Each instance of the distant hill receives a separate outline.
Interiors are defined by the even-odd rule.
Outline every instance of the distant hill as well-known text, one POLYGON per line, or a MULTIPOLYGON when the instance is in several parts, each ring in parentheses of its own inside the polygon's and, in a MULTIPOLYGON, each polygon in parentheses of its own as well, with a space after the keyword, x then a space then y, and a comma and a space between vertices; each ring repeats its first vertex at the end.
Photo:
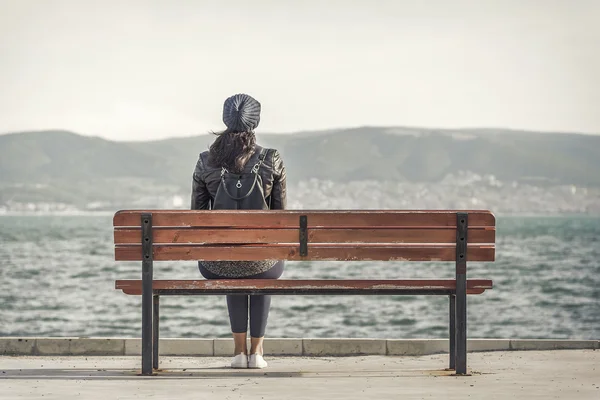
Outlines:
MULTIPOLYGON (((492 174, 502 181, 534 181, 542 185, 570 184, 600 187, 600 136, 560 133, 550 134, 492 129, 446 130, 407 128, 363 127, 359 128, 281 135, 258 135, 259 143, 279 149, 283 154, 291 184, 310 178, 328 179, 339 182, 361 180, 434 182, 443 179, 446 175, 468 170, 480 174, 492 174)), ((5 201, 32 184, 49 185, 56 193, 51 194, 65 200, 86 193, 92 198, 118 196, 118 192, 134 185, 162 185, 169 190, 189 191, 191 175, 199 152, 206 149, 215 137, 208 135, 144 142, 116 142, 64 131, 42 131, 0 135, 0 201, 5 201)))

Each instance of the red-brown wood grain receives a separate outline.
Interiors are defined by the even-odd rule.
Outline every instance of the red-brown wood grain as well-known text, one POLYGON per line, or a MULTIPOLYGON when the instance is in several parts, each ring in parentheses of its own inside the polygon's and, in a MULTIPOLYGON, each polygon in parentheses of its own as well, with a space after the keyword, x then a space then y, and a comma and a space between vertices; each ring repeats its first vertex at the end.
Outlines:
MULTIPOLYGON (((153 290, 175 290, 202 291, 207 292, 227 289, 236 290, 251 290, 272 289, 284 291, 289 290, 316 291, 325 289, 331 290, 364 292, 378 290, 382 291, 389 290, 400 290, 408 292, 412 290, 445 291, 456 289, 456 280, 450 280, 282 280, 260 279, 231 279, 227 280, 153 280, 153 290)), ((142 295, 142 280, 117 280, 114 287, 131 295, 142 295)), ((467 283, 467 294, 479 294, 492 287, 492 280, 470 279, 467 283)))
MULTIPOLYGON (((299 224, 299 217, 305 214, 308 218, 308 228, 322 227, 337 228, 372 227, 456 227, 456 210, 334 210, 330 211, 300 210, 237 210, 233 211, 225 210, 123 210, 117 212, 113 219, 113 226, 118 227, 140 227, 141 213, 152 213, 152 226, 191 227, 191 226, 218 227, 257 228, 296 228, 299 224)), ((495 217, 490 211, 480 210, 468 210, 469 226, 495 226, 495 217)))
MULTIPOLYGON (((291 260, 300 261, 304 260, 375 261, 454 261, 456 257, 456 245, 387 244, 308 244, 308 255, 304 257, 300 256, 298 244, 238 244, 236 245, 153 245, 153 261, 183 260, 232 261, 245 261, 272 259, 277 260, 291 260)), ((467 251, 467 261, 494 261, 495 249, 494 245, 469 245, 467 251)), ((115 247, 115 261, 140 261, 142 257, 141 246, 127 245, 115 247)))
MULTIPOLYGON (((265 228, 246 229, 228 228, 154 228, 153 233, 153 244, 229 244, 238 243, 242 244, 257 243, 299 243, 299 228, 283 228, 279 229, 265 228)), ((308 243, 427 243, 456 243, 456 229, 451 227, 446 228, 316 228, 308 230, 308 243)), ((114 241, 116 245, 130 244, 141 245, 141 228, 115 228, 114 233, 114 241)), ((479 227, 468 229, 468 243, 495 243, 495 227, 479 227)))

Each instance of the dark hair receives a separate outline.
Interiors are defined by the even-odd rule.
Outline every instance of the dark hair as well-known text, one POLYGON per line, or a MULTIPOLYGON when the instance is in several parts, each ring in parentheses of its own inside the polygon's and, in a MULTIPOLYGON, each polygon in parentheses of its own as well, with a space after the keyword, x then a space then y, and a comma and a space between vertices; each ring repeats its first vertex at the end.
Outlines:
POLYGON ((217 137, 210 147, 209 152, 209 156, 208 163, 215 167, 224 167, 231 172, 241 172, 250 157, 255 152, 256 141, 254 132, 235 132, 226 131, 218 133, 214 133, 217 137))

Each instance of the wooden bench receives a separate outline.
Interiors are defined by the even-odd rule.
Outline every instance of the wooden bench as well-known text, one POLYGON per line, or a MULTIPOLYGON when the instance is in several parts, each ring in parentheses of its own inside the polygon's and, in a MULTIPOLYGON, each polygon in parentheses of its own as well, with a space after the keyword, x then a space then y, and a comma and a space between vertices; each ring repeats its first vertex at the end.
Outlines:
POLYGON ((129 295, 142 295, 142 374, 151 375, 158 368, 159 300, 160 295, 216 295, 239 294, 306 295, 449 295, 449 368, 462 375, 467 373, 467 333, 466 294, 480 294, 492 287, 492 280, 466 279, 466 261, 486 262, 495 260, 495 217, 490 211, 312 211, 287 210, 267 211, 229 211, 134 210, 117 212, 114 217, 115 260, 120 261, 142 261, 142 280, 116 280, 116 288, 129 295), (260 260, 265 259, 292 260, 393 261, 455 261, 455 279, 417 280, 396 279, 390 280, 153 280, 153 262, 179 260, 260 260))

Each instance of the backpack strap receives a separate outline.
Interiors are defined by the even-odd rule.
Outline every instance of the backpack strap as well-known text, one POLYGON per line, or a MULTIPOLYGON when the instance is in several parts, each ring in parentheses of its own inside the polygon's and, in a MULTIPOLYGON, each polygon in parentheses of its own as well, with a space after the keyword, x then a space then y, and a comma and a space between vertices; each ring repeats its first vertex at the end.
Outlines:
POLYGON ((222 187, 226 194, 232 199, 238 201, 249 197, 257 183, 258 179, 258 172, 265 159, 269 149, 262 148, 260 153, 258 162, 252 167, 252 173, 254 174, 254 178, 253 183, 250 188, 246 194, 240 197, 233 196, 228 190, 225 181, 225 174, 229 172, 223 167, 221 173, 221 181, 222 187))
POLYGON ((263 161, 266 157, 269 149, 263 147, 259 156, 259 159, 263 161))
POLYGON ((258 172, 266 157, 269 150, 263 147, 259 155, 259 161, 253 166, 252 171, 253 173, 258 174, 258 172))
MULTIPOLYGON (((252 172, 256 174, 258 173, 258 171, 266 158, 269 149, 267 149, 263 147, 260 152, 259 155, 259 159, 257 163, 252 167, 252 172)), ((225 167, 221 167, 221 176, 229 172, 225 167)))

